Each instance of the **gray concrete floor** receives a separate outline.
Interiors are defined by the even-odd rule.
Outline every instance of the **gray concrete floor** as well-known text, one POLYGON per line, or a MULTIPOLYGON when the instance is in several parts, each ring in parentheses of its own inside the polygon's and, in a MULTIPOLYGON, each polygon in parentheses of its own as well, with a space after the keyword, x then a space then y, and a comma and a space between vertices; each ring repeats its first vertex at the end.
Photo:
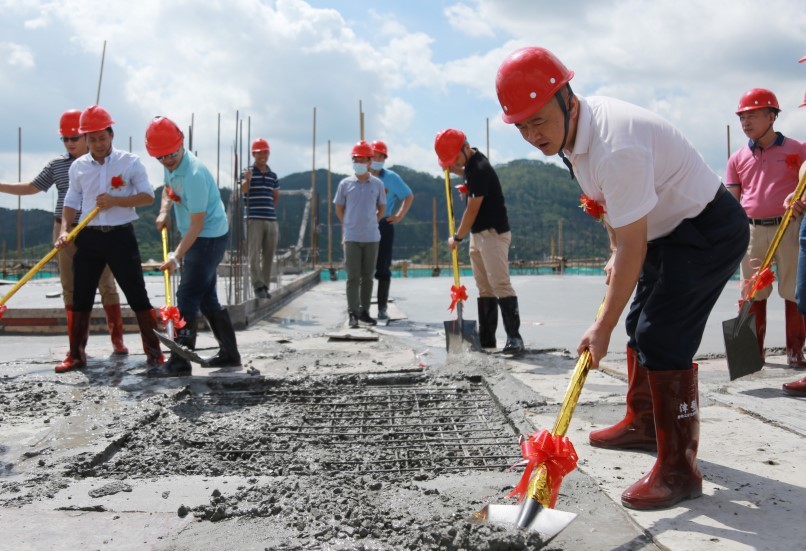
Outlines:
MULTIPOLYGON (((623 331, 616 331, 602 369, 590 373, 568 433, 580 457, 578 471, 565 484, 556 508, 580 513, 580 517, 552 545, 552 549, 637 549, 658 547, 676 550, 703 549, 725 550, 802 548, 800 525, 806 505, 806 481, 801 472, 806 459, 806 400, 784 396, 781 383, 803 377, 806 373, 785 367, 785 358, 772 351, 762 372, 729 382, 722 341, 721 320, 735 317, 738 288, 731 282, 713 312, 700 349, 701 437, 698 460, 705 479, 703 496, 665 511, 639 512, 621 508, 619 494, 652 467, 652 454, 606 451, 589 446, 587 432, 619 420, 623 412, 625 368, 623 331), (599 517, 592 503, 596 500, 602 511, 599 517), (641 539, 651 535, 651 545, 641 539)), ((393 280, 391 292, 396 308, 408 318, 377 328, 381 346, 369 349, 364 343, 329 343, 326 333, 342 330, 347 313, 343 282, 325 282, 299 297, 268 319, 237 334, 247 368, 268 377, 323 372, 309 360, 321 352, 337 349, 350 358, 354 372, 421 369, 427 372, 462 368, 462 364, 480 363, 511 378, 535 399, 525 402, 519 413, 536 429, 552 426, 574 366, 574 351, 579 337, 593 318, 605 290, 603 278, 579 276, 514 277, 521 304, 522 334, 530 353, 514 361, 473 353, 464 358, 446 355, 442 321, 449 319, 449 278, 393 280), (295 357, 275 358, 277 342, 293 348, 295 357)), ((111 525, 109 514, 56 510, 49 501, 19 509, 0 509, 5 542, 15 549, 67 548, 187 548, 177 544, 176 534, 207 534, 208 541, 227 541, 222 535, 238 526, 202 526, 176 516, 175 500, 158 500, 157 485, 140 490, 135 501, 109 508, 121 512, 111 525)), ((51 368, 68 350, 64 336, 1 337, 0 377, 56 377, 51 368)), ((7 447, 0 460, 16 459, 19 472, 25 470, 24 451, 44 439, 58 439, 42 425, 9 432, 0 426, 0 441, 7 447)), ((155 386, 125 372, 115 384, 122 396, 182 388, 177 380, 155 386)), ((775 296, 770 301, 767 347, 782 348, 784 342, 782 301, 775 296)), ((107 364, 108 338, 93 335, 87 350, 95 362, 107 364)), ((188 480, 173 482, 177 494, 188 500, 209 490, 188 480)), ((143 362, 133 334, 125 338, 133 354, 121 365, 132 366, 143 362)), ((464 319, 476 319, 473 281, 466 281, 471 296, 464 319)), ((194 377, 228 377, 239 373, 194 369, 194 377)), ((236 548, 257 548, 256 539, 239 537, 236 548)), ((214 349, 214 342, 209 334, 201 334, 199 348, 214 349)), ((73 454, 83 445, 74 438, 61 444, 73 454)), ((66 385, 80 374, 61 375, 66 385)), ((519 472, 511 472, 511 484, 517 483, 519 472)), ((499 339, 503 345, 503 328, 499 328, 499 339)))

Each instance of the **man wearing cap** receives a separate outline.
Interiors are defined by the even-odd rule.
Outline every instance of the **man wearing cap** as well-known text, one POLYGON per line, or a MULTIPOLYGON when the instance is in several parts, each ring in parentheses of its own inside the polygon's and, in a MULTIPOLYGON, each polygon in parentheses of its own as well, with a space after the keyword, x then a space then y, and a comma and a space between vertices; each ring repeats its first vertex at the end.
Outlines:
POLYGON ((607 97, 581 97, 574 94, 569 83, 574 74, 551 52, 539 47, 525 47, 510 54, 497 70, 496 87, 505 123, 515 124, 525 140, 548 156, 559 155, 588 198, 604 208, 603 220, 611 241, 612 254, 605 267, 606 297, 599 316, 582 337, 577 352, 589 351, 594 370, 609 350, 610 336, 633 296, 626 321, 628 340, 628 373, 627 412, 624 419, 612 427, 592 432, 589 438, 593 446, 618 449, 656 449, 658 457, 648 473, 622 493, 623 506, 643 510, 664 509, 702 494, 702 477, 696 464, 700 428, 697 368, 693 361, 710 313, 728 280, 734 274, 749 243, 748 221, 743 209, 684 136, 660 116, 635 105, 607 97))
POLYGON ((347 273, 346 291, 348 308, 348 324, 350 328, 357 328, 361 322, 376 326, 377 321, 369 315, 369 310, 373 286, 373 274, 376 264, 380 234, 378 223, 385 213, 386 201, 383 183, 369 172, 373 152, 371 146, 362 140, 353 146, 351 153, 354 175, 344 178, 339 184, 333 201, 336 213, 342 225, 345 265, 347 273))
MULTIPOLYGON (((750 226, 750 244, 741 264, 742 290, 747 285, 766 255, 786 211, 783 200, 792 193, 798 182, 798 170, 802 162, 806 161, 806 145, 775 131, 773 126, 780 110, 777 98, 770 90, 755 87, 741 95, 736 113, 749 142, 729 157, 725 178, 725 186, 741 203, 747 214, 750 226)), ((783 235, 774 257, 779 295, 785 300, 786 346, 787 362, 790 367, 806 367, 802 349, 806 340, 806 326, 795 302, 799 240, 797 224, 791 224, 783 235)), ((755 314, 756 333, 761 356, 765 355, 764 342, 766 330, 766 304, 773 287, 769 285, 757 291, 749 312, 755 314)))
MULTIPOLYGON (((217 269, 225 254, 229 235, 227 217, 216 182, 207 168, 189 151, 183 147, 183 134, 176 124, 166 117, 155 117, 146 129, 146 150, 163 165, 165 183, 159 216, 155 219, 158 232, 169 225, 171 204, 182 239, 160 268, 171 273, 182 267, 181 278, 177 293, 177 305, 184 324, 178 331, 175 341, 191 350, 195 349, 198 317, 200 312, 206 317, 220 348, 216 355, 205 362, 204 367, 238 366, 241 362, 235 334, 228 311, 219 304, 216 287, 217 269)), ((146 376, 158 377, 190 376, 192 367, 188 360, 172 352, 167 362, 146 372, 146 376)))
POLYGON ((113 148, 113 121, 107 111, 96 105, 82 112, 79 122, 79 133, 85 136, 90 152, 75 160, 69 170, 69 188, 65 196, 60 233, 56 241, 56 247, 63 249, 69 245, 68 234, 79 211, 84 218, 98 206, 100 212, 75 239, 76 252, 73 260, 74 291, 72 324, 69 330, 70 352, 67 358, 55 368, 58 373, 86 366, 85 347, 88 339, 89 325, 95 292, 105 267, 109 267, 136 316, 148 365, 158 365, 164 362, 159 341, 153 331, 156 327, 156 313, 149 300, 144 281, 139 250, 132 222, 138 218, 134 208, 153 204, 153 191, 144 167, 137 156, 113 148))
POLYGON ((412 204, 414 197, 410 188, 397 173, 385 167, 385 162, 388 157, 388 148, 383 141, 378 140, 371 143, 373 154, 370 170, 371 174, 379 178, 384 185, 387 203, 386 210, 387 216, 382 217, 379 223, 380 239, 374 279, 378 280, 377 291, 378 319, 388 319, 387 306, 391 281, 391 268, 395 230, 395 225, 400 223, 405 217, 412 204), (400 201, 399 208, 395 211, 398 201, 400 201))
POLYGON ((280 190, 277 176, 269 167, 270 146, 265 138, 257 138, 252 143, 251 150, 255 162, 244 171, 241 181, 241 189, 246 200, 247 235, 250 275, 255 295, 259 298, 270 298, 269 290, 273 260, 278 240, 278 229, 276 209, 279 200, 280 190))
POLYGON ((448 244, 451 249, 455 249, 464 238, 469 237, 469 253, 473 275, 480 295, 477 300, 479 319, 479 337, 481 348, 496 348, 495 336, 498 323, 498 308, 500 308, 507 339, 502 353, 508 355, 518 355, 524 352, 524 344, 519 332, 520 320, 517 294, 510 282, 508 256, 511 240, 511 234, 504 197, 498 176, 486 157, 475 148, 470 147, 463 132, 455 129, 448 129, 439 133, 435 140, 435 150, 442 168, 463 177, 466 190, 467 204, 461 221, 453 236, 449 237, 448 244))
MULTIPOLYGON (((80 110, 67 110, 60 118, 59 130, 66 154, 49 162, 35 179, 29 183, 0 183, 0 192, 16 195, 29 195, 41 192, 46 192, 55 184, 57 192, 57 199, 54 213, 53 242, 57 239, 61 229, 64 199, 69 185, 68 171, 74 160, 88 152, 86 138, 79 133, 80 110)), ((113 346, 113 355, 124 355, 129 354, 123 339, 123 325, 120 299, 112 273, 107 266, 103 271, 98 287, 107 320, 107 325, 113 346)), ((64 304, 68 322, 68 331, 71 325, 73 298, 73 259, 76 249, 72 243, 58 253, 57 260, 64 304)), ((79 221, 80 213, 73 221, 71 228, 79 221)))

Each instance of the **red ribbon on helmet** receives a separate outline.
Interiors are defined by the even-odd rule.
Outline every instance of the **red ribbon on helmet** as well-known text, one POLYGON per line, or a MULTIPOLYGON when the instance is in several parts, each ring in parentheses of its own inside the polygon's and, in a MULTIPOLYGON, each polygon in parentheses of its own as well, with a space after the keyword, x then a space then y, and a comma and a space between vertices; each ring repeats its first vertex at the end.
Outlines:
POLYGON ((584 210, 585 213, 600 221, 604 221, 604 216, 606 212, 605 207, 593 199, 584 194, 580 194, 580 203, 579 207, 584 210))
POLYGON ((164 326, 167 326, 168 321, 173 321, 174 329, 180 329, 186 325, 185 320, 181 316, 178 307, 174 306, 167 306, 167 305, 160 308, 159 313, 164 326))
POLYGON ((0 305, 0 318, 4 317, 3 316, 3 315, 7 309, 7 306, 5 305, 0 305))
POLYGON ((551 498, 549 507, 553 508, 559 493, 559 489, 564 476, 576 468, 578 456, 570 440, 565 436, 554 435, 546 429, 522 439, 520 443, 523 456, 528 462, 525 470, 517 486, 506 497, 518 497, 519 503, 526 495, 533 470, 541 464, 545 464, 547 473, 547 482, 549 486, 551 498))
POLYGON ((451 303, 449 307, 450 312, 454 310, 457 302, 462 301, 467 301, 468 297, 465 285, 460 286, 454 285, 451 288, 451 303))
POLYGON ((178 203, 181 202, 181 198, 173 191, 171 187, 166 185, 166 190, 168 195, 171 200, 178 203))

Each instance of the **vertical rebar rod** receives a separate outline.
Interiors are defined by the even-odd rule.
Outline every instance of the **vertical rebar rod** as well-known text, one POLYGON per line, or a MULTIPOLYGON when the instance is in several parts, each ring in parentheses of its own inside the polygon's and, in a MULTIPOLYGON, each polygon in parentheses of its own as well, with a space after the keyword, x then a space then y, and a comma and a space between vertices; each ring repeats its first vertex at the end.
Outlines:
POLYGON ((314 209, 315 191, 315 179, 316 163, 315 159, 316 155, 316 106, 313 110, 312 147, 312 161, 311 184, 311 198, 310 196, 311 206, 310 220, 311 224, 311 237, 310 241, 311 245, 311 257, 312 269, 316 269, 316 257, 315 253, 316 241, 315 237, 316 229, 314 225, 315 221, 314 209))
POLYGON ((102 54, 99 77, 96 96, 96 100, 95 104, 98 105, 100 100, 100 96, 102 80, 104 67, 105 56, 106 44, 106 40, 104 40, 102 54))
POLYGON ((328 260, 329 268, 333 269, 332 248, 332 208, 331 201, 332 203, 331 188, 331 141, 328 139, 328 161, 327 184, 327 212, 328 234, 328 260))

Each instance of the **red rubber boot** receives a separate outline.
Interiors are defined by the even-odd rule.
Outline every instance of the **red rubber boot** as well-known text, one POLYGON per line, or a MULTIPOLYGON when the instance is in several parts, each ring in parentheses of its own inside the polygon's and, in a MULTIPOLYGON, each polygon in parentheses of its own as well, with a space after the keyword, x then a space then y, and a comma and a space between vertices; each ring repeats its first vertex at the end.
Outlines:
POLYGON ((803 349, 806 342, 806 326, 804 323, 804 318, 800 313, 795 302, 785 300, 786 343, 786 349, 788 365, 791 367, 806 367, 806 360, 804 360, 803 349))
POLYGON ((103 305, 106 316, 108 329, 113 347, 113 355, 127 355, 129 352, 128 348, 125 346, 123 338, 123 324, 121 307, 119 303, 117 304, 103 305))
POLYGON ((91 312, 74 312, 68 309, 67 313, 68 323, 68 333, 70 346, 70 350, 67 357, 54 368, 57 373, 62 373, 86 366, 86 358, 85 349, 88 341, 91 312))

